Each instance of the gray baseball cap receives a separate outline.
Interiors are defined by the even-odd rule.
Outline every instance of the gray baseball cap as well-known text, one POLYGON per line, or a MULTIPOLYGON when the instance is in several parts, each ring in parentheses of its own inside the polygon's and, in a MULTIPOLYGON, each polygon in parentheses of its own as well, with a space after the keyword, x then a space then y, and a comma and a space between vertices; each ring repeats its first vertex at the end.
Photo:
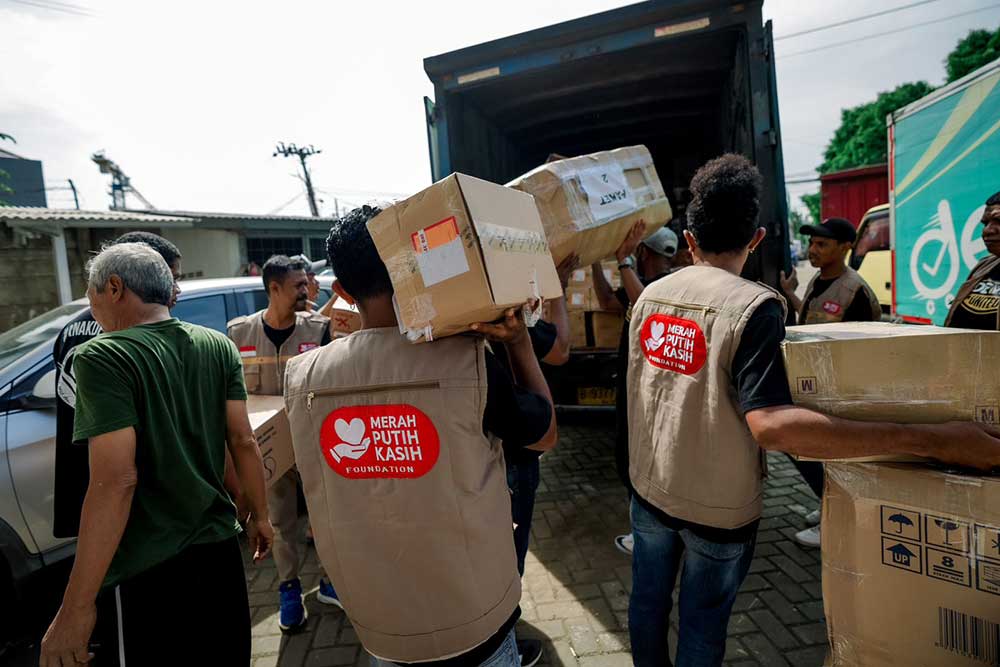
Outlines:
POLYGON ((641 243, 654 252, 667 258, 671 258, 676 254, 678 246, 678 239, 676 234, 665 226, 641 242, 641 243))
POLYGON ((326 260, 324 260, 313 262, 308 257, 303 254, 299 254, 289 258, 294 262, 298 262, 304 265, 307 274, 316 274, 323 270, 327 264, 326 260))

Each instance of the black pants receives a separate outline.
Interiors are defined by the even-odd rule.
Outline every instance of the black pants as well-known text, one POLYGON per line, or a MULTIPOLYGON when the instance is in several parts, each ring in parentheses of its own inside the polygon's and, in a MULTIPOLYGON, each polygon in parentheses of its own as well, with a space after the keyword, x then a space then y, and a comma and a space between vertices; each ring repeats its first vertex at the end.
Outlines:
POLYGON ((250 610, 239 540, 234 537, 217 543, 193 545, 166 561, 102 593, 98 608, 99 618, 92 649, 96 656, 91 667, 172 667, 190 662, 192 656, 197 656, 196 663, 218 667, 248 667, 251 657, 250 610))
POLYGON ((824 468, 822 463, 815 461, 801 461, 789 456, 805 481, 809 486, 818 499, 822 500, 824 485, 824 468))

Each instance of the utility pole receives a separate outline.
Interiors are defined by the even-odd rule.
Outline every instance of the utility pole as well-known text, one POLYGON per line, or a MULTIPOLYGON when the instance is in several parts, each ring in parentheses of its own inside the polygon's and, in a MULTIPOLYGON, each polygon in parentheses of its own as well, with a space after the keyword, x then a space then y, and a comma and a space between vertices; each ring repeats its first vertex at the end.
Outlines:
POLYGON ((316 149, 311 144, 307 147, 298 147, 293 142, 287 145, 283 142, 279 142, 273 154, 275 157, 279 155, 286 157, 294 155, 300 159, 304 177, 311 213, 315 218, 320 216, 316 201, 315 193, 312 185, 309 171, 306 162, 306 158, 313 155, 321 153, 321 149, 316 149))

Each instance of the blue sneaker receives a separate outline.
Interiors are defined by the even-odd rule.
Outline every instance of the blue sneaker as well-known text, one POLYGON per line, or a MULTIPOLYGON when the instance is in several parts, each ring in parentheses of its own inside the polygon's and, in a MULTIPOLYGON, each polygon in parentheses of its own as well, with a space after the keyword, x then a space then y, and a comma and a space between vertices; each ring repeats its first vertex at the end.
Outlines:
POLYGON ((343 607, 331 582, 324 578, 321 578, 317 595, 318 601, 324 604, 336 606, 343 610, 343 607))
POLYGON ((282 583, 279 588, 280 598, 279 628, 284 632, 292 632, 302 629, 307 623, 307 614, 303 604, 301 584, 299 579, 295 579, 282 583))

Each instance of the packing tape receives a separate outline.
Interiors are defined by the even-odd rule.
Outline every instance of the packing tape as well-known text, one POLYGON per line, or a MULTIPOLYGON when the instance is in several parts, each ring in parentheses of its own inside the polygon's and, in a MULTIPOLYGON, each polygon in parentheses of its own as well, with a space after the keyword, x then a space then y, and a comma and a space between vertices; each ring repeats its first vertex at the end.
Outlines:
POLYGON ((525 254, 546 255, 550 254, 549 245, 544 232, 520 229, 507 226, 484 222, 476 222, 476 228, 481 244, 501 251, 525 254))
POLYGON ((399 275, 403 277, 414 275, 420 275, 419 266, 412 250, 405 246, 388 258, 383 261, 390 276, 399 275))

